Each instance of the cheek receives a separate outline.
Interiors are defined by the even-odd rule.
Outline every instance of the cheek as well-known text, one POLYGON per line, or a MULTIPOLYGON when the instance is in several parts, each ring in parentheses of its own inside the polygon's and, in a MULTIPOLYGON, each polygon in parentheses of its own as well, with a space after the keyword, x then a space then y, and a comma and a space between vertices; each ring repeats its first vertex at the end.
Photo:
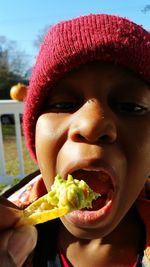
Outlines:
POLYGON ((36 126, 36 142, 35 140, 36 146, 36 153, 39 167, 43 177, 43 179, 45 183, 48 190, 50 190, 50 187, 56 174, 56 165, 57 155, 59 148, 58 148, 60 143, 61 137, 60 131, 56 130, 59 129, 58 124, 56 121, 52 120, 45 114, 46 115, 41 115, 38 120, 36 126))
POLYGON ((134 153, 132 153, 132 157, 134 158, 135 166, 135 171, 143 173, 143 175, 147 177, 149 175, 150 171, 150 135, 148 136, 141 136, 143 137, 139 139, 135 136, 135 140, 137 138, 136 147, 135 145, 134 153))
POLYGON ((123 135, 124 141, 123 150, 126 155, 129 166, 135 173, 136 174, 140 173, 143 177, 143 174, 145 177, 149 175, 150 171, 150 127, 149 120, 147 119, 139 121, 139 123, 134 123, 133 121, 132 125, 129 125, 128 128, 123 128, 122 137, 123 135))
POLYGON ((128 137, 128 143, 124 149, 126 153, 128 165, 128 177, 127 181, 126 186, 125 185, 126 190, 125 194, 129 196, 133 200, 138 197, 138 196, 143 188, 147 179, 150 174, 150 135, 149 131, 143 131, 139 129, 136 133, 132 134, 132 137, 128 137))

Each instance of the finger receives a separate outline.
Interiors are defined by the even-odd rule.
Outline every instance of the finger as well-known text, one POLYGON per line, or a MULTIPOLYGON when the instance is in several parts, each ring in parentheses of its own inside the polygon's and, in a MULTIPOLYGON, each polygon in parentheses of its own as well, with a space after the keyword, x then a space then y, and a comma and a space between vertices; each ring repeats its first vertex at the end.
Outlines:
POLYGON ((1 249, 0 256, 0 262, 4 262, 3 266, 12 266, 10 267, 16 266, 18 267, 23 265, 23 264, 27 258, 33 250, 36 244, 37 240, 37 232, 35 227, 31 226, 27 226, 25 227, 21 227, 14 230, 8 231, 8 230, 2 233, 0 237, 0 251, 1 249))
POLYGON ((5 199, 0 197, 0 230, 8 228, 12 226, 19 220, 23 213, 23 211, 18 209, 14 204, 9 201, 5 199))
POLYGON ((0 196, 0 204, 5 205, 9 207, 15 208, 19 208, 17 206, 10 201, 5 198, 6 197, 0 196))

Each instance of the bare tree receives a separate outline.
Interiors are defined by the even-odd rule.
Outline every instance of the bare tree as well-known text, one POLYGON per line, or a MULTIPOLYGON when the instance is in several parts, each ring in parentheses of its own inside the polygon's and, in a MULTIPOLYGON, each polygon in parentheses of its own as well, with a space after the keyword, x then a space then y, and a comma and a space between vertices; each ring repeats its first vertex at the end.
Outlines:
POLYGON ((25 53, 25 52, 18 49, 17 44, 15 41, 10 41, 4 36, 0 36, 0 67, 3 68, 7 69, 9 71, 14 73, 18 75, 24 75, 24 74, 29 67, 28 62, 29 62, 28 57, 25 53))
POLYGON ((25 74, 29 67, 28 64, 28 58, 26 54, 22 51, 18 50, 17 43, 13 41, 9 41, 5 36, 0 36, 0 99, 5 99, 10 98, 9 93, 11 86, 12 86, 19 82, 27 83, 28 82, 25 77, 25 74))
POLYGON ((44 29, 39 30, 39 32, 37 36, 37 37, 34 42, 34 46, 39 49, 40 46, 48 30, 51 26, 47 25, 43 28, 44 29))

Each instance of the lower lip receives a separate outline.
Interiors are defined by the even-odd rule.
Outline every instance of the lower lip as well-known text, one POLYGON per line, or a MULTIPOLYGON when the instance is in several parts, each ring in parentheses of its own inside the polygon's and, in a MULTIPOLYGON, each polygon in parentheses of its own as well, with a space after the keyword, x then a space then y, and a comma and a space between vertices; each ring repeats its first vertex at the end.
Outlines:
POLYGON ((92 211, 86 210, 74 211, 64 216, 68 219, 66 220, 68 220, 72 223, 82 227, 86 227, 90 226, 95 225, 103 221, 104 222, 105 220, 110 214, 112 210, 112 200, 113 199, 109 200, 105 206, 100 209, 95 211, 93 209, 92 211))

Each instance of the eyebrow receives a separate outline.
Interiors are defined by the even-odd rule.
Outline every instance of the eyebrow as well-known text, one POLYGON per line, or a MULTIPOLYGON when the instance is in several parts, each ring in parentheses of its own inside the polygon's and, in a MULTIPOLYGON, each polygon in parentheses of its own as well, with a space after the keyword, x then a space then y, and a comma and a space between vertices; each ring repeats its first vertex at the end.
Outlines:
POLYGON ((62 92, 63 88, 64 90, 65 88, 64 93, 68 94, 66 93, 71 93, 75 95, 77 91, 78 88, 69 81, 67 80, 60 80, 59 82, 55 84, 51 90, 50 94, 55 93, 56 90, 59 94, 59 91, 62 92))

